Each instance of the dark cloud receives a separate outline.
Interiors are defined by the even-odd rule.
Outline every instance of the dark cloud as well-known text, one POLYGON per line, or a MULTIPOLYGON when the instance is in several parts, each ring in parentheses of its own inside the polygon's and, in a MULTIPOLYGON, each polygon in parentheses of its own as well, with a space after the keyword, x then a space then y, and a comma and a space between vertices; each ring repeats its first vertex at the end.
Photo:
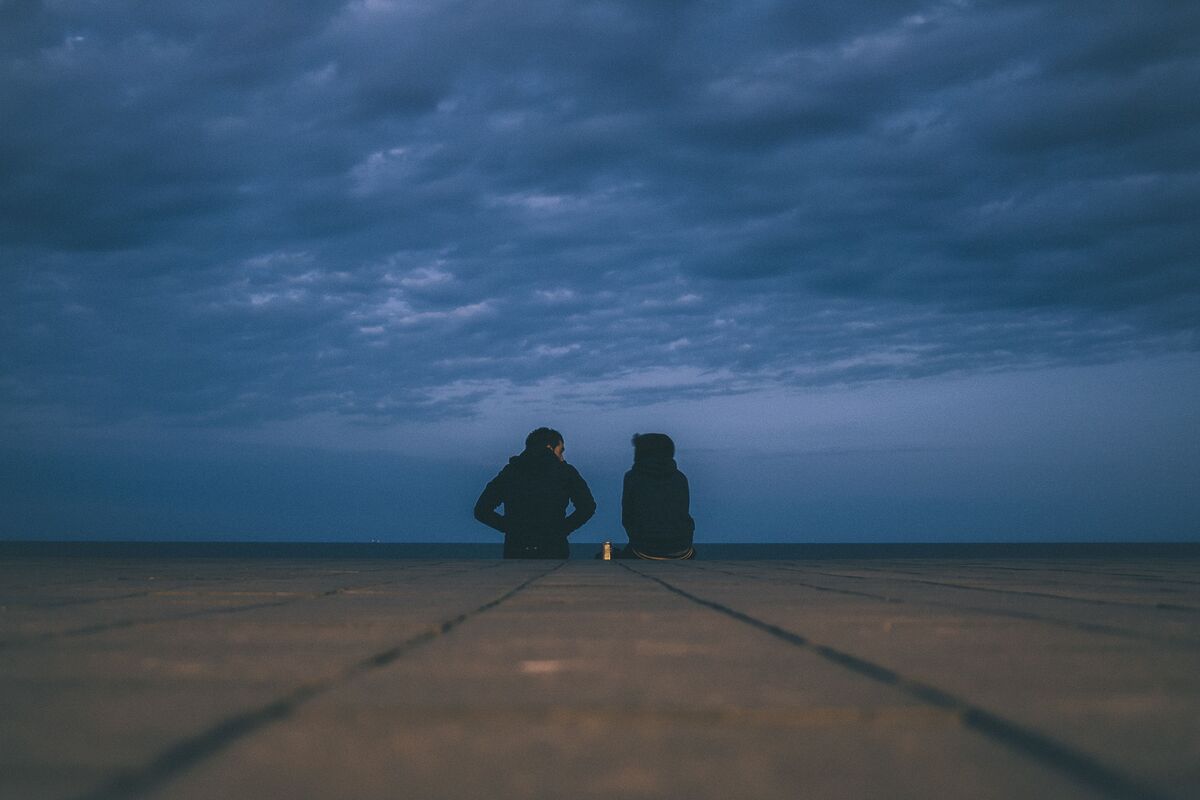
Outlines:
POLYGON ((637 404, 673 396, 1109 361, 1197 348, 1200 236, 1192 218, 1200 199, 1200 12, 1182 4, 926 3, 867 4, 534 2, 529 3, 365 1, 345 3, 109 3, 99 6, 0 1, 0 309, 0 396, 8 410, 44 408, 98 420, 165 416, 195 425, 228 425, 328 411, 366 422, 467 415, 487 396, 553 380, 568 400, 637 404))

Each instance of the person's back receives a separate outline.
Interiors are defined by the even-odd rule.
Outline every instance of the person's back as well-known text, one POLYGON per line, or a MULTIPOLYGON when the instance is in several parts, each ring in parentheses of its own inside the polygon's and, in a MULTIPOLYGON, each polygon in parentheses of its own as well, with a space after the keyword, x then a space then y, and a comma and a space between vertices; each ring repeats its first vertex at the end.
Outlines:
POLYGON ((635 455, 633 467, 625 474, 622 502, 622 523, 629 538, 629 547, 621 554, 626 557, 661 559, 680 559, 693 557, 694 521, 689 512, 690 492, 687 478, 677 467, 674 457, 674 442, 664 434, 640 434, 633 437, 635 455))
POLYGON ((513 458, 485 488, 473 509, 476 519, 505 534, 504 558, 568 558, 567 536, 586 522, 595 512, 595 503, 586 483, 575 468, 562 459, 564 444, 559 432, 546 428, 538 428, 527 437, 525 450, 513 458), (565 515, 568 504, 575 505, 571 516, 565 515), (500 515, 495 510, 500 504, 504 505, 504 514, 500 515))

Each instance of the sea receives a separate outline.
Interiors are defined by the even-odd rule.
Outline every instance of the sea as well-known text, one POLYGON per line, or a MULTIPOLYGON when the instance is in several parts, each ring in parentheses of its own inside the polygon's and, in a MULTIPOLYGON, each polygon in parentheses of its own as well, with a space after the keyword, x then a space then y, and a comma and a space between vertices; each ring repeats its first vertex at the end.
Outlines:
MULTIPOLYGON (((293 542, 213 541, 0 541, 0 558, 102 558, 357 559, 498 559, 502 556, 500 543, 293 542)), ((842 543, 696 543, 697 560, 792 560, 985 559, 1200 558, 1200 541, 1192 542, 1018 542, 842 543)), ((571 559, 593 559, 600 550, 600 543, 588 542, 571 544, 571 559)))

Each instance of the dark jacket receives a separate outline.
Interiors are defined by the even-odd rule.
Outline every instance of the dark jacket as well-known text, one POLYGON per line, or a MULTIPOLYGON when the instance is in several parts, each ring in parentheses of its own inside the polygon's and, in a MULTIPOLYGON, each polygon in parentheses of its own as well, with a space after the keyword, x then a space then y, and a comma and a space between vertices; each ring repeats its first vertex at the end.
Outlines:
POLYGON ((622 523, 633 547, 649 555, 666 556, 687 550, 692 544, 695 525, 689 511, 689 486, 686 476, 678 470, 674 458, 660 457, 638 459, 625 475, 622 502, 622 523))
POLYGON ((558 558, 566 558, 566 537, 585 523, 595 512, 596 504, 586 483, 574 467, 558 460, 552 451, 543 447, 525 451, 514 457, 484 489, 475 506, 474 515, 477 520, 505 534, 505 556, 525 555, 547 555, 558 558), (574 504, 574 511, 567 517, 566 510, 568 503, 574 504), (503 502, 505 514, 501 515, 494 510, 503 502))

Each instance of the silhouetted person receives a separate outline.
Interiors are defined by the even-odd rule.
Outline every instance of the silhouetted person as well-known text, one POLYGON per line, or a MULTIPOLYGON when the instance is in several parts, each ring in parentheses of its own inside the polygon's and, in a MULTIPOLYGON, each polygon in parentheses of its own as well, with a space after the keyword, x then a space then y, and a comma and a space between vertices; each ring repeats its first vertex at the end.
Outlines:
POLYGON ((503 533, 505 537, 503 554, 505 558, 540 558, 565 559, 569 557, 568 536, 593 516, 596 505, 588 486, 577 470, 563 459, 564 443, 562 435, 553 429, 543 427, 532 431, 526 439, 524 452, 514 457, 484 489, 475 506, 474 515, 477 520, 503 533), (573 512, 566 516, 568 502, 574 506, 573 512), (504 515, 499 515, 495 509, 504 504, 504 515))
POLYGON ((669 436, 659 433, 633 435, 634 461, 632 468, 625 474, 622 501, 622 523, 629 538, 629 544, 616 557, 661 560, 689 559, 694 557, 693 540, 695 525, 689 511, 690 496, 687 478, 677 467, 674 457, 675 445, 669 436))

